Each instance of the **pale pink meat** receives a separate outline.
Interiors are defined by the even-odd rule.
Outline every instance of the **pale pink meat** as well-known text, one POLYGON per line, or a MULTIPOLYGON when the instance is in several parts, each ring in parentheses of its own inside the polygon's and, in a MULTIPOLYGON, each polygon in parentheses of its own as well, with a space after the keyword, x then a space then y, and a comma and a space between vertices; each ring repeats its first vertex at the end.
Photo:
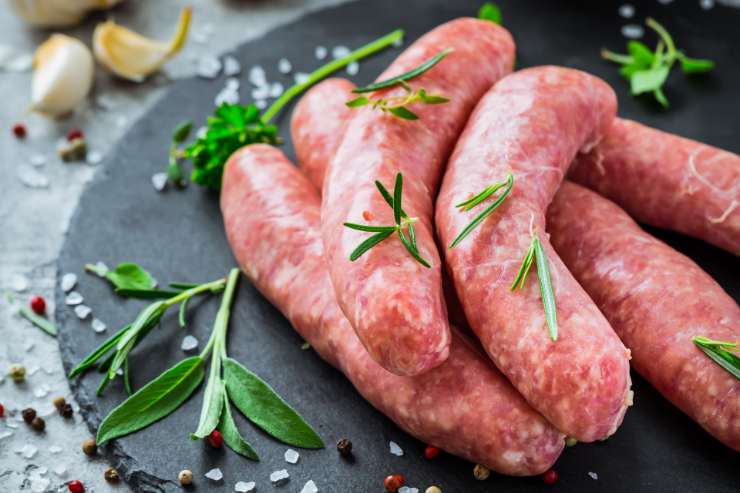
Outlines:
POLYGON ((617 429, 631 400, 628 352, 601 313, 554 252, 545 233, 545 211, 577 151, 594 145, 604 135, 616 112, 616 99, 612 89, 600 79, 577 70, 548 66, 522 70, 501 80, 484 96, 471 117, 450 160, 437 202, 436 223, 441 241, 447 246, 479 211, 462 212, 453 206, 492 184, 504 180, 510 171, 515 176, 513 191, 504 204, 454 249, 445 249, 446 260, 468 321, 493 361, 535 409, 566 434, 584 442, 606 438, 617 429), (531 242, 532 232, 538 233, 550 266, 559 322, 558 341, 552 342, 545 319, 536 272, 532 273, 522 291, 509 290, 531 242))
POLYGON ((515 475, 535 475, 547 470, 559 456, 564 444, 563 436, 526 402, 486 358, 454 332, 452 338, 449 357, 446 362, 420 376, 402 377, 386 371, 369 357, 337 303, 326 266, 319 229, 320 195, 301 172, 289 163, 281 151, 266 145, 251 145, 233 154, 226 167, 221 195, 221 206, 229 242, 241 268, 255 285, 289 320, 293 326, 321 357, 344 373, 369 402, 405 430, 419 439, 504 474, 515 475))
POLYGON ((602 142, 589 153, 579 156, 569 171, 569 178, 616 202, 638 221, 658 227, 670 229, 705 240, 736 255, 740 255, 740 156, 705 144, 657 130, 629 120, 617 119, 602 142))
MULTIPOLYGON (((418 375, 438 365, 448 357, 450 333, 441 280, 441 264, 433 235, 433 201, 446 160, 473 106, 490 85, 511 70, 514 58, 514 43, 506 30, 490 22, 465 18, 445 23, 425 35, 409 47, 378 79, 385 79, 412 69, 445 49, 455 50, 432 69, 408 82, 415 89, 424 88, 429 94, 444 95, 451 102, 435 105, 413 104, 411 108, 421 119, 413 121, 404 120, 368 107, 356 108, 325 178, 321 228, 331 278, 340 306, 373 359, 390 371, 400 375, 418 375), (419 219, 415 224, 420 254, 433 266, 427 269, 410 255, 396 236, 383 241, 353 263, 349 259, 350 253, 371 234, 348 229, 342 225, 347 222, 381 225, 393 224, 393 212, 378 192, 374 182, 378 180, 391 190, 398 171, 404 175, 403 207, 410 216, 419 219)), ((404 90, 395 87, 369 97, 401 95, 404 90)))
POLYGON ((712 361, 693 344, 692 337, 701 335, 709 338, 734 342, 740 341, 740 309, 733 299, 708 275, 691 260, 642 230, 628 215, 612 202, 578 185, 566 182, 558 192, 547 213, 547 229, 554 247, 571 272, 598 305, 626 346, 631 350, 633 366, 668 399, 718 439, 735 450, 740 450, 740 381, 712 361))

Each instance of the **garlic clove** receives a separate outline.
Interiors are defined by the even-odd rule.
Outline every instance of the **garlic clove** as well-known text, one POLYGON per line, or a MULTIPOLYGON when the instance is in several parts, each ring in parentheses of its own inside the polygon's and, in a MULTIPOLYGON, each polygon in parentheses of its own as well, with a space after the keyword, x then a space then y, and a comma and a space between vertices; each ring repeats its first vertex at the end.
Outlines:
POLYGON ((107 68, 120 77, 136 82, 141 82, 149 75, 157 71, 164 63, 181 49, 185 42, 187 35, 191 17, 191 8, 187 7, 181 12, 178 24, 177 31, 170 41, 161 41, 150 39, 119 25, 112 21, 107 21, 96 26, 93 37, 93 48, 96 59, 107 68))
POLYGON ((123 0, 10 0, 10 4, 16 14, 30 24, 41 27, 66 27, 73 26, 79 23, 89 11, 109 9, 123 0))
POLYGON ((32 110, 54 117, 63 115, 73 111, 88 94, 93 82, 94 63, 92 55, 86 45, 73 37, 61 34, 54 34, 37 49, 34 55, 34 71, 31 90, 32 110))

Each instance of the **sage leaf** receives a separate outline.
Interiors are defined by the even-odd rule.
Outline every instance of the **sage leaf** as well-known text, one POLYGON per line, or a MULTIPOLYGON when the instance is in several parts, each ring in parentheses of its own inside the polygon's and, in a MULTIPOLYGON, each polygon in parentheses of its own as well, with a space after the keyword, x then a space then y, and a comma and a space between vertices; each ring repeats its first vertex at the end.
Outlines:
POLYGON ((96 440, 98 444, 102 444, 112 439, 129 434, 144 428, 172 413, 192 394, 202 381, 204 376, 204 360, 199 356, 194 356, 181 361, 147 384, 110 412, 103 421, 98 429, 96 440))
POLYGON ((107 272, 105 276, 117 289, 150 289, 154 287, 155 282, 152 276, 145 270, 135 263, 121 263, 114 269, 107 272))
POLYGON ((234 451, 247 458, 255 461, 259 461, 259 457, 248 442, 245 441, 239 432, 234 421, 226 393, 223 393, 223 408, 218 426, 219 431, 221 432, 225 443, 234 451))
POLYGON ((285 443, 304 448, 324 448, 324 443, 318 435, 295 410, 294 410, 265 382, 236 361, 228 357, 223 360, 224 374, 224 380, 229 398, 240 411, 253 423, 275 438, 285 443))
POLYGON ((218 425, 223 407, 226 394, 224 383, 219 377, 218 365, 212 363, 209 379, 204 395, 202 407, 199 422, 197 429, 190 437, 194 440, 201 439, 207 437, 218 425))

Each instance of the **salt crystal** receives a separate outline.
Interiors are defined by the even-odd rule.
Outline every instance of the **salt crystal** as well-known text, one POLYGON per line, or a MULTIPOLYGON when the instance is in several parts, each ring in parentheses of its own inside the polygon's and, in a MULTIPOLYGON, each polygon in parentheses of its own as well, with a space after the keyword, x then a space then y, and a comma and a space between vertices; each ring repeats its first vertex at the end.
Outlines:
POLYGON ((82 304, 75 306, 74 310, 76 315, 79 319, 83 320, 89 316, 92 311, 92 310, 89 306, 82 304))
POLYGON ((53 445, 49 447, 49 452, 53 454, 57 454, 61 452, 63 450, 62 447, 55 445, 53 445))
POLYGON ((207 23, 202 25, 199 29, 195 29, 192 33, 192 38, 194 42, 203 44, 207 42, 212 35, 214 31, 214 27, 212 23, 207 23))
POLYGON ((41 166, 46 163, 47 159, 45 155, 39 154, 34 154, 29 158, 29 162, 34 166, 36 167, 41 166))
POLYGON ((98 164, 102 161, 102 157, 103 157, 102 153, 98 151, 88 151, 86 158, 86 162, 89 164, 94 165, 98 164))
POLYGON ((225 103, 228 104, 234 104, 238 103, 239 99, 239 94, 238 89, 231 87, 227 86, 218 93, 214 99, 214 106, 220 106, 225 103))
POLYGON ((332 49, 332 57, 336 59, 342 58, 350 54, 351 51, 345 46, 340 46, 337 46, 332 49))
POLYGON ((7 71, 14 72, 25 72, 30 70, 32 66, 33 62, 33 54, 22 54, 7 62, 3 65, 7 71))
POLYGON ((199 343, 198 339, 191 335, 188 335, 183 338, 181 345, 181 349, 186 352, 194 350, 197 348, 199 343))
POLYGON ((23 448, 21 452, 22 456, 27 459, 31 459, 37 454, 38 450, 38 448, 32 445, 28 444, 26 444, 23 448))
POLYGON ((195 134, 198 139, 205 137, 206 133, 207 135, 207 130, 208 130, 206 126, 202 126, 197 129, 195 134))
POLYGON ((260 99, 264 99, 270 96, 270 86, 260 86, 251 91, 252 99, 256 100, 260 99))
POLYGON ((597 480, 598 480, 598 474, 590 471, 589 473, 588 471, 588 476, 592 478, 590 479, 597 480))
POLYGON ((618 11, 620 16, 624 18, 631 18, 634 16, 635 10, 634 6, 630 4, 625 4, 621 6, 620 7, 618 11))
POLYGON ((252 481, 248 482, 240 481, 236 483, 234 488, 236 493, 252 493, 256 491, 256 483, 252 481))
POLYGON ((61 478, 65 478, 67 475, 67 469, 65 465, 59 465, 55 467, 54 467, 53 471, 57 476, 61 478))
POLYGON ((310 480, 306 482, 301 491, 301 493, 318 493, 318 488, 313 480, 310 480))
POLYGON ((128 122, 128 118, 127 117, 123 115, 118 115, 115 120, 115 124, 119 127, 124 127, 126 126, 128 122))
POLYGON ((281 96, 284 90, 284 88, 282 84, 278 82, 274 83, 270 86, 270 91, 269 96, 272 98, 277 98, 281 96))
POLYGON ((346 71, 348 75, 356 75, 359 71, 359 63, 355 61, 347 65, 346 70, 346 71))
POLYGON ((36 388, 33 393, 35 397, 40 399, 47 396, 49 394, 50 390, 47 386, 41 386, 37 388, 36 388))
POLYGON ((95 269, 91 271, 91 272, 100 277, 105 277, 109 270, 108 266, 103 262, 99 261, 94 264, 95 269))
POLYGON ((30 284, 28 278, 20 274, 16 274, 12 276, 11 275, 10 284, 11 289, 17 292, 23 292, 27 290, 30 284))
POLYGON ((315 49, 315 56, 318 60, 322 60, 326 58, 328 51, 326 47, 322 46, 317 46, 315 49))
POLYGON ((307 81, 310 76, 308 73, 298 72, 294 75, 294 82, 297 84, 301 84, 307 81))
POLYGON ((396 40, 392 43, 392 46, 397 47, 398 47, 402 46, 403 42, 403 38, 400 38, 396 40))
POLYGON ((12 431, 0 431, 0 440, 10 437, 14 434, 13 433, 12 431))
POLYGON ((66 297, 64 302, 68 305, 72 306, 81 304, 84 300, 83 296, 78 292, 76 291, 71 291, 66 297))
POLYGON ((395 456, 399 456, 399 457, 404 455, 404 453, 402 449, 396 442, 390 440, 389 445, 390 453, 395 456))
POLYGON ((62 276, 60 285, 62 289, 65 293, 70 291, 76 284, 78 279, 75 273, 67 273, 62 276))
POLYGON ((205 55, 199 59, 196 70, 196 74, 202 78, 213 79, 217 77, 222 68, 222 62, 217 58, 210 55, 205 55))
POLYGON ((18 424, 16 423, 10 422, 12 421, 8 421, 4 424, 6 424, 6 427, 13 429, 17 429, 18 428, 18 424))
POLYGON ((275 471, 270 474, 270 479, 274 486, 279 486, 284 484, 288 482, 290 478, 289 474, 286 469, 275 471))
POLYGON ((705 10, 709 10, 713 8, 715 3, 714 0, 700 0, 699 4, 701 8, 705 10))
POLYGON ((39 467, 35 472, 40 475, 46 475, 48 471, 48 469, 49 468, 41 466, 43 467, 39 467))
POLYGON ((289 449, 285 451, 284 457, 285 461, 291 464, 296 464, 299 460, 300 456, 298 452, 292 449, 289 449))
POLYGON ((266 101, 262 99, 255 101, 255 106, 259 109, 261 110, 266 108, 267 106, 267 101, 266 101))
POLYGON ((104 332, 107 328, 106 324, 97 318, 93 318, 91 325, 92 328, 94 332, 99 333, 100 333, 104 332))
POLYGON ((26 165, 21 165, 18 169, 17 175, 21 182, 26 186, 30 188, 48 188, 49 184, 49 180, 47 177, 30 166, 26 165))
POLYGON ((224 57, 223 65, 224 75, 228 77, 237 75, 241 73, 241 64, 234 56, 228 55, 224 57))
POLYGON ((261 86, 265 86, 267 83, 266 75, 264 69, 260 66, 256 65, 256 66, 251 67, 249 73, 248 78, 250 82, 254 85, 259 87, 261 86))
POLYGON ((31 491, 35 493, 42 493, 47 490, 50 484, 50 480, 46 478, 33 478, 31 481, 31 491))
POLYGON ((278 62, 278 71, 283 74, 287 74, 291 72, 292 68, 292 64, 289 60, 285 58, 281 58, 278 62))
POLYGON ((396 491, 399 493, 417 493, 420 491, 416 488, 414 488, 406 486, 402 486, 396 491))
POLYGON ((630 39, 637 39, 642 37, 644 33, 644 30, 642 26, 635 24, 629 24, 623 26, 621 30, 623 36, 630 39))
POLYGON ((35 344, 33 342, 29 341, 24 346, 24 351, 26 352, 30 352, 35 346, 35 344))
POLYGON ((156 173, 151 177, 151 181, 153 186, 156 190, 160 192, 164 190, 166 186, 168 178, 166 173, 160 172, 161 173, 156 173))
POLYGON ((216 468, 209 470, 205 475, 205 477, 215 482, 221 481, 223 478, 223 474, 220 468, 216 468))
POLYGON ((115 101, 110 95, 102 94, 97 97, 95 101, 97 105, 101 107, 101 109, 105 110, 109 110, 113 109, 116 105, 115 101))
POLYGON ((229 77, 226 81, 226 87, 229 88, 235 89, 239 89, 240 85, 240 82, 238 78, 234 77, 229 77))

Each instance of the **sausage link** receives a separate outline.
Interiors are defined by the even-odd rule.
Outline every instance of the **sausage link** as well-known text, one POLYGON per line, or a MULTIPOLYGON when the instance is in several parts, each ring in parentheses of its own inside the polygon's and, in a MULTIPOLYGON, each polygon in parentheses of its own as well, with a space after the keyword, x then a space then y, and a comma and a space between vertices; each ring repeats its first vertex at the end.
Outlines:
POLYGON ((326 266, 319 229, 320 199, 315 187, 276 149, 266 145, 251 145, 233 154, 226 167, 221 195, 221 208, 230 245, 242 269, 255 285, 289 320, 293 326, 325 360, 342 371, 369 403, 415 437, 504 474, 515 475, 535 475, 547 470, 559 456, 564 444, 563 436, 526 402, 486 358, 457 333, 453 333, 449 359, 436 368, 416 377, 403 377, 388 372, 370 358, 337 303, 326 266))
MULTIPOLYGON (((454 50, 435 67, 409 82, 414 89, 425 89, 428 94, 440 94, 450 99, 449 103, 432 105, 414 104, 411 109, 421 118, 412 122, 366 107, 356 108, 325 179, 322 209, 322 232, 330 274, 339 304, 373 359, 390 371, 400 375, 418 375, 442 363, 448 356, 450 334, 441 281, 440 262, 432 227, 433 201, 443 167, 458 135, 475 103, 489 86, 513 68, 514 45, 509 32, 493 23, 471 19, 458 19, 439 26, 411 45, 379 78, 384 79, 410 70, 445 49, 454 50), (420 255, 432 265, 429 269, 413 258, 395 235, 377 245, 354 262, 349 261, 350 253, 370 234, 343 227, 345 222, 393 225, 393 212, 376 189, 375 179, 391 190, 398 171, 404 175, 403 207, 410 217, 416 218, 415 227, 420 255)), ((398 96, 406 93, 399 86, 369 96, 398 96)))

